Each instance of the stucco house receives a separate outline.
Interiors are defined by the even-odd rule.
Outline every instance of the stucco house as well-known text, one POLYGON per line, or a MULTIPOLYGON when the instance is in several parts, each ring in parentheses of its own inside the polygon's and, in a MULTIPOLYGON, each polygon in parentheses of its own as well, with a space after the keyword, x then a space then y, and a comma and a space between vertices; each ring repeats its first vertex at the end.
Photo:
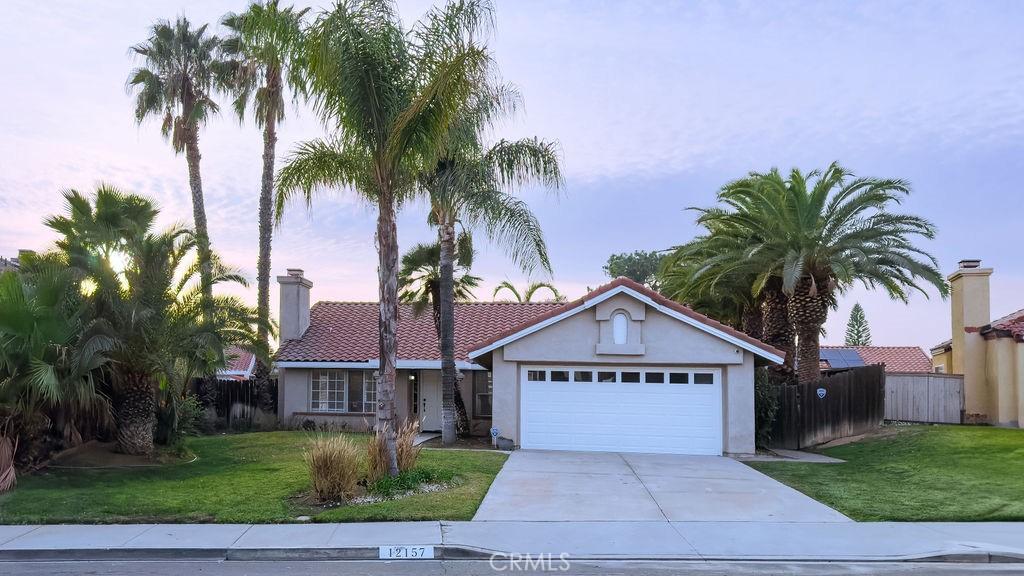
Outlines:
MULTIPOLYGON (((456 304, 456 363, 463 376, 461 391, 476 434, 485 434, 492 428, 521 448, 698 454, 749 453, 754 452, 754 367, 782 361, 782 352, 670 300, 629 279, 619 278, 570 303, 477 302, 456 304)), ((283 422, 306 419, 364 429, 372 427, 376 400, 374 372, 378 366, 377 303, 362 302, 320 302, 310 308, 311 281, 300 270, 292 269, 278 279, 281 297, 280 324, 282 341, 277 355, 279 416, 283 422)), ((440 356, 430 314, 415 316, 409 306, 400 310, 396 409, 400 418, 418 418, 424 431, 440 428, 440 356)))
POLYGON ((1024 426, 1024 309, 991 321, 989 279, 993 272, 992 268, 981 268, 981 260, 961 260, 957 270, 950 275, 952 338, 931 348, 933 368, 935 372, 964 375, 964 421, 1018 427, 1024 426))

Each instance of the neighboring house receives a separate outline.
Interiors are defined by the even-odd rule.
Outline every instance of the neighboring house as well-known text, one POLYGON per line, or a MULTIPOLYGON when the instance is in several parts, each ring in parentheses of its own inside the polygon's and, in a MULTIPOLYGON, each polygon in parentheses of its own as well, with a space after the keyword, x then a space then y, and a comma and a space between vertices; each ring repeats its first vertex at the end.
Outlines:
POLYGON ((1024 309, 991 321, 989 284, 992 268, 980 268, 980 260, 961 260, 957 271, 950 275, 952 338, 931 348, 934 372, 963 375, 965 421, 971 423, 986 423, 1019 427, 1024 425, 1024 309))
POLYGON ((15 270, 15 271, 19 269, 19 261, 17 257, 13 258, 0 257, 0 273, 9 270, 15 270))
POLYGON ((820 352, 820 367, 823 372, 834 372, 859 366, 884 364, 886 373, 932 373, 932 362, 921 348, 913 346, 828 346, 822 345, 820 352))
POLYGON ((232 345, 225 350, 226 362, 225 367, 217 371, 217 380, 234 381, 248 381, 252 376, 255 366, 256 359, 254 354, 237 346, 232 345))
MULTIPOLYGON (((476 434, 493 428, 522 448, 707 454, 754 452, 754 367, 783 361, 781 351, 671 301, 633 281, 621 277, 570 303, 477 302, 456 304, 456 352, 458 369, 464 374, 461 389, 476 434)), ((301 270, 292 269, 278 279, 281 289, 278 407, 283 422, 305 419, 343 423, 355 429, 366 429, 373 425, 376 396, 374 373, 378 366, 377 303, 321 302, 310 308, 310 283, 301 270)), ((440 358, 431 313, 414 316, 410 305, 400 307, 396 410, 400 419, 419 419, 424 430, 440 429, 440 358)))

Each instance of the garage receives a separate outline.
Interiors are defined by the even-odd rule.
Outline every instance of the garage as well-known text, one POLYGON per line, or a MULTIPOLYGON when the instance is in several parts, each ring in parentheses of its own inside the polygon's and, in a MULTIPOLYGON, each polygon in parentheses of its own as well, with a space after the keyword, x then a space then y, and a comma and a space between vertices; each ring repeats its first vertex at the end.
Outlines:
POLYGON ((723 428, 721 370, 714 368, 580 365, 576 366, 522 366, 520 378, 522 382, 520 444, 523 449, 633 452, 720 455, 723 447, 722 432, 723 428))

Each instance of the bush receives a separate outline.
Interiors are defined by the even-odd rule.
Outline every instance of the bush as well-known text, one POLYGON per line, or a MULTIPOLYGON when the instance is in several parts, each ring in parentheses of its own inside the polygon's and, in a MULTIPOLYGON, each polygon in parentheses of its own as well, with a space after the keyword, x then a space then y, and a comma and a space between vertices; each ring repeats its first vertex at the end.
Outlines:
POLYGON ((396 441, 397 464, 400 472, 404 472, 412 470, 415 466, 422 447, 414 445, 415 439, 419 431, 419 424, 417 421, 409 420, 398 430, 396 441))
POLYGON ((414 490, 424 483, 445 483, 453 481, 454 475, 451 471, 426 468, 419 468, 401 472, 397 477, 385 476, 368 485, 367 491, 389 499, 399 493, 414 490))
MULTIPOLYGON (((410 471, 415 467, 421 448, 413 444, 420 428, 418 422, 410 420, 401 426, 396 435, 396 456, 399 473, 410 471)), ((373 434, 367 444, 367 466, 368 470, 367 479, 368 484, 373 484, 382 478, 388 476, 388 458, 385 440, 387 428, 381 428, 373 434)))
POLYGON ((777 387, 784 383, 765 368, 756 369, 754 382, 755 388, 755 439, 758 447, 767 447, 771 439, 771 432, 779 407, 777 387))
POLYGON ((388 476, 388 459, 384 435, 381 430, 377 430, 369 439, 367 443, 367 483, 371 485, 374 484, 383 477, 388 476))
POLYGON ((340 435, 315 437, 302 456, 309 470, 313 495, 319 502, 339 502, 347 500, 354 496, 360 474, 359 451, 349 439, 340 435))

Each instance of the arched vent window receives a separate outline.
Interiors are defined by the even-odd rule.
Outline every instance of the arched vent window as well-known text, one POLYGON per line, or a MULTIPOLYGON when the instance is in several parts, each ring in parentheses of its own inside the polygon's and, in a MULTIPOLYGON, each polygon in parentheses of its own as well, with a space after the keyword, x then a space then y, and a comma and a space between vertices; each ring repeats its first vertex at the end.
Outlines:
POLYGON ((625 313, 621 312, 616 312, 612 318, 612 329, 613 343, 617 345, 626 344, 627 340, 628 323, 628 319, 625 313))

